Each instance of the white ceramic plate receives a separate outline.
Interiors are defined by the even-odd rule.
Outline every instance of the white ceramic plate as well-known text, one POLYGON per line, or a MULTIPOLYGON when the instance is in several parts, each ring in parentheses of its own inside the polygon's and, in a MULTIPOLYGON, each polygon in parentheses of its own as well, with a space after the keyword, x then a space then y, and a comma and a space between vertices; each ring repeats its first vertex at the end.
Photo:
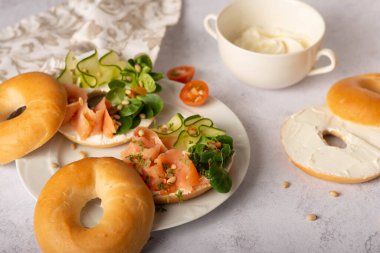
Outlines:
MULTIPOLYGON (((235 153, 234 161, 230 171, 233 184, 231 192, 223 194, 211 190, 204 194, 194 199, 189 200, 179 204, 175 204, 165 205, 166 212, 157 212, 155 218, 153 227, 153 231, 156 231, 173 227, 192 221, 210 212, 229 198, 236 190, 243 180, 249 167, 250 153, 250 146, 247 134, 242 124, 236 115, 224 104, 215 98, 210 97, 205 105, 200 107, 187 107, 178 97, 179 92, 183 84, 165 80, 159 82, 163 88, 160 94, 165 102, 165 107, 163 111, 157 119, 158 123, 163 123, 170 119, 175 113, 179 112, 185 117, 194 114, 199 114, 205 117, 212 119, 217 127, 226 130, 229 135, 233 137, 235 153)), ((113 156, 120 159, 120 152, 126 145, 112 148, 99 149, 82 146, 78 146, 76 150, 72 149, 69 141, 59 133, 54 138, 41 148, 20 159, 16 160, 16 165, 19 176, 28 192, 36 199, 46 182, 55 171, 50 164, 54 162, 63 165, 80 159, 80 151, 85 151, 90 156, 96 157, 103 156, 113 156)), ((84 223, 90 225, 98 220, 101 215, 100 209, 94 208, 87 216, 88 221, 81 221, 84 223)))

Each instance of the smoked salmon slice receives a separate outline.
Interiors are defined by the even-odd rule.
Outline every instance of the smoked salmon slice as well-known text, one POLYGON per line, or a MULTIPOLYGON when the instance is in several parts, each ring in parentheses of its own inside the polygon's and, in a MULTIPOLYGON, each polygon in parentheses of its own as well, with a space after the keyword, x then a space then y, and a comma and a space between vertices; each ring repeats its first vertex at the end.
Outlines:
MULTIPOLYGON (((148 159, 152 161, 157 158, 159 154, 167 150, 156 133, 148 128, 142 127, 138 127, 133 131, 133 136, 131 142, 127 145, 126 149, 122 153, 122 157, 127 158, 132 155, 136 155, 140 154, 144 159, 148 159)), ((129 159, 126 159, 128 163, 129 159)))
POLYGON ((200 182, 200 176, 196 168, 193 163, 188 156, 184 153, 176 149, 171 149, 166 152, 161 154, 155 161, 159 169, 165 170, 166 174, 166 182, 168 186, 175 185, 177 189, 182 189, 188 192, 192 191, 192 187, 198 185, 200 182), (171 182, 171 178, 176 178, 174 179, 171 182))
POLYGON ((77 113, 81 108, 82 107, 78 100, 77 102, 75 102, 71 103, 66 106, 66 110, 65 117, 63 123, 64 124, 68 123, 77 113))
POLYGON ((86 91, 82 89, 76 85, 72 84, 63 84, 64 87, 66 91, 67 95, 68 102, 70 103, 78 101, 79 97, 81 97, 85 103, 86 102, 88 97, 86 91))
POLYGON ((95 106, 94 111, 96 115, 95 124, 95 126, 92 132, 92 134, 99 134, 103 133, 106 137, 111 138, 112 138, 116 131, 117 130, 113 121, 107 109, 108 109, 110 105, 107 102, 105 98, 104 98, 95 106))
POLYGON ((88 97, 86 91, 73 84, 64 84, 64 87, 67 93, 68 101, 67 108, 63 124, 70 123, 82 140, 87 139, 90 135, 105 134, 103 135, 109 138, 112 138, 116 132, 117 128, 114 123, 108 111, 111 106, 111 104, 104 98, 92 109, 89 108, 87 102, 88 97))
POLYGON ((83 104, 87 102, 87 93, 83 90, 77 86, 72 84, 63 84, 67 94, 67 98, 68 104, 67 104, 65 117, 63 123, 64 124, 68 123, 81 109, 83 105, 83 104))
POLYGON ((144 127, 139 127, 135 129, 133 138, 122 153, 125 162, 131 164, 140 174, 148 186, 153 191, 158 191, 163 194, 173 193, 180 189, 190 193, 194 186, 200 185, 200 176, 194 164, 186 154, 176 149, 167 150, 158 136, 155 132, 144 127))
POLYGON ((80 109, 70 122, 73 127, 76 131, 82 140, 87 139, 90 135, 95 125, 95 118, 96 118, 95 114, 92 110, 88 108, 86 104, 80 107, 80 109))

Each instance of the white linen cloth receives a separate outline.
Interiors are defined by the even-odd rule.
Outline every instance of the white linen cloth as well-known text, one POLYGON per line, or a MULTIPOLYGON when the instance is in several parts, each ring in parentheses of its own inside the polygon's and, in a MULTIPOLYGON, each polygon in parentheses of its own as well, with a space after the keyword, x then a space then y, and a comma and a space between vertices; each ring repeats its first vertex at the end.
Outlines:
POLYGON ((75 54, 79 55, 94 49, 106 49, 113 50, 121 55, 125 59, 131 58, 140 53, 147 53, 155 61, 159 51, 161 41, 165 33, 167 25, 175 25, 180 16, 181 6, 181 0, 70 0, 41 13, 24 19, 13 26, 8 27, 0 31, 0 82, 18 74, 31 71, 41 71, 56 75, 57 69, 64 67, 64 58, 70 48, 75 54))

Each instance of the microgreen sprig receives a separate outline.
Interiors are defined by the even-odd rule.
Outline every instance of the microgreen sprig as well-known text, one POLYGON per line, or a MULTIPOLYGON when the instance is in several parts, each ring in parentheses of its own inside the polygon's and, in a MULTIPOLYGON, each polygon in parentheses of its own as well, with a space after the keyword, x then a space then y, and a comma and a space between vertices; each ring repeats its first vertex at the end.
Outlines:
POLYGON ((139 125, 142 118, 152 118, 162 111, 164 104, 161 98, 156 93, 161 90, 161 86, 155 82, 163 78, 163 74, 154 72, 152 72, 152 62, 148 55, 142 54, 133 59, 129 59, 125 67, 121 72, 121 80, 113 80, 108 85, 110 90, 107 92, 106 97, 117 110, 116 114, 120 116, 119 122, 121 123, 116 134, 122 134, 139 125))

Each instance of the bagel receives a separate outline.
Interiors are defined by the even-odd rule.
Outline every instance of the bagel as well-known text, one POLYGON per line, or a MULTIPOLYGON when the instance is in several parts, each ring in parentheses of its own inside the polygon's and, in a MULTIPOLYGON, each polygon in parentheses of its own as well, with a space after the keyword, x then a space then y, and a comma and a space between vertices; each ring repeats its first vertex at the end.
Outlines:
MULTIPOLYGON (((113 106, 109 100, 105 96, 106 92, 99 89, 84 89, 72 84, 63 84, 67 93, 67 109, 64 121, 59 131, 67 138, 76 143, 87 146, 103 148, 117 146, 128 142, 133 134, 131 129, 122 133, 118 133, 118 128, 123 126, 119 107, 135 106, 133 105, 123 105, 113 106)), ((139 121, 136 125, 147 127, 154 121, 153 116, 148 119, 144 113, 137 111, 134 115, 138 117, 139 121)), ((135 124, 131 122, 130 129, 135 124)))
POLYGON ((359 75, 343 79, 334 84, 330 89, 327 95, 327 104, 329 108, 333 113, 342 118, 359 124, 380 127, 380 74, 366 74, 364 75, 359 75))
POLYGON ((321 179, 342 183, 359 183, 368 181, 377 177, 380 175, 380 129, 376 127, 365 126, 348 121, 336 116, 328 110, 326 106, 308 108, 289 117, 281 128, 281 140, 290 160, 298 167, 307 173, 321 179), (327 134, 333 135, 343 140, 347 144, 345 148, 330 146, 325 140, 323 136, 327 134))
POLYGON ((43 188, 36 204, 34 218, 34 227, 37 240, 43 252, 68 252, 72 253, 79 252, 84 253, 88 252, 109 253, 127 252, 131 253, 140 252, 149 238, 153 222, 155 207, 151 193, 135 170, 116 158, 86 158, 67 165, 58 170, 49 180, 43 188), (103 215, 98 224, 91 228, 84 228, 80 222, 80 213, 85 204, 96 197, 100 198, 103 209, 103 215))
POLYGON ((152 72, 153 64, 149 56, 145 54, 141 54, 126 61, 120 59, 118 54, 112 51, 107 52, 99 58, 98 52, 96 49, 90 54, 78 61, 71 50, 66 54, 65 67, 58 77, 59 82, 64 86, 67 93, 68 102, 66 114, 60 132, 73 142, 87 146, 103 148, 118 146, 129 141, 132 134, 130 129, 140 126, 148 127, 162 110, 164 103, 157 93, 161 87, 156 82, 164 77, 160 73, 152 72))
POLYGON ((66 107, 66 94, 62 86, 52 77, 46 74, 38 72, 31 72, 16 76, 6 81, 0 86, 0 164, 5 164, 21 157, 31 152, 46 143, 58 130, 64 118, 66 107), (13 114, 16 110, 19 115, 13 114))
MULTIPOLYGON (((131 141, 121 153, 121 156, 124 161, 138 171, 152 193, 156 204, 166 204, 179 202, 194 198, 204 193, 212 188, 210 180, 199 172, 190 158, 189 153, 172 147, 167 148, 159 137, 156 132, 147 128, 139 127, 134 130, 134 135, 131 141)), ((223 169, 228 173, 231 167, 234 155, 232 154, 229 160, 229 163, 224 165, 223 169)))

